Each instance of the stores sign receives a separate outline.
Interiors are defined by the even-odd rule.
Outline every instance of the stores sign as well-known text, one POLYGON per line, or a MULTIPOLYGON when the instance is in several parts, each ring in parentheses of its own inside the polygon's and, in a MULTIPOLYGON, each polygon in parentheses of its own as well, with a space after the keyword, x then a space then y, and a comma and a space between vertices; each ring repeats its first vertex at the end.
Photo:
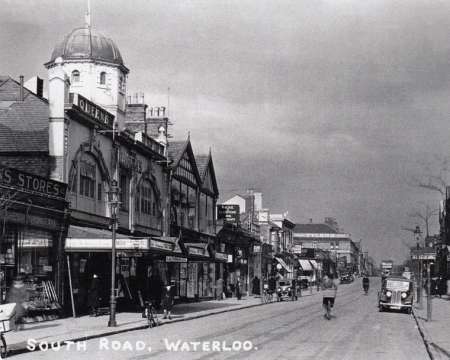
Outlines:
POLYGON ((10 186, 19 190, 38 193, 48 196, 51 196, 64 199, 66 194, 66 185, 55 181, 24 172, 18 170, 0 166, 0 185, 10 186))
POLYGON ((239 205, 234 205, 222 204, 217 206, 217 214, 218 220, 222 220, 225 222, 229 223, 236 224, 239 222, 240 214, 240 209, 239 205))

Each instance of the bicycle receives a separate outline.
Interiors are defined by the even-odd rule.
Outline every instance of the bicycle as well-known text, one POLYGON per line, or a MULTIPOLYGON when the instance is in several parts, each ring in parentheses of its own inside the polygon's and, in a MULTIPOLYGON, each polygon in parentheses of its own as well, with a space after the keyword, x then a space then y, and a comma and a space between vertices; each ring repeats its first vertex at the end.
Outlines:
POLYGON ((264 303, 269 303, 273 302, 273 292, 269 291, 266 289, 265 288, 263 295, 264 299, 264 303))
POLYGON ((324 315, 324 317, 328 320, 332 319, 331 318, 331 308, 333 307, 334 299, 335 298, 328 297, 324 297, 323 300, 323 304, 326 311, 324 315))
POLYGON ((145 308, 144 310, 145 316, 147 319, 149 328, 155 327, 159 325, 159 321, 157 317, 157 314, 153 305, 152 302, 148 301, 145 301, 145 308))

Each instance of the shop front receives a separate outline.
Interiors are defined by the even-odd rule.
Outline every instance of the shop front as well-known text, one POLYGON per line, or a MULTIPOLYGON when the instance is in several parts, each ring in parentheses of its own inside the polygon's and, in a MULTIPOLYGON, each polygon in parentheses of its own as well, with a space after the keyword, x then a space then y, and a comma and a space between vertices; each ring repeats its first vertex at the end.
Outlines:
POLYGON ((61 262, 62 256, 61 242, 66 230, 66 215, 67 203, 65 199, 66 188, 64 184, 11 168, 0 166, 0 216, 1 222, 0 239, 0 303, 6 303, 8 293, 15 277, 20 276, 24 280, 29 300, 27 306, 29 310, 27 315, 24 319, 25 323, 53 319, 60 315, 61 306, 62 266, 61 262))
MULTIPOLYGON (((67 303, 73 304, 76 315, 88 313, 89 307, 89 294, 94 291, 98 293, 99 299, 98 307, 105 307, 109 305, 111 286, 111 266, 112 234, 109 230, 70 226, 65 246, 68 274, 68 295, 67 303)), ((116 277, 117 305, 119 311, 128 310, 134 310, 140 307, 139 292, 143 292, 141 278, 145 258, 150 251, 150 242, 148 238, 135 238, 120 234, 116 234, 116 277)))

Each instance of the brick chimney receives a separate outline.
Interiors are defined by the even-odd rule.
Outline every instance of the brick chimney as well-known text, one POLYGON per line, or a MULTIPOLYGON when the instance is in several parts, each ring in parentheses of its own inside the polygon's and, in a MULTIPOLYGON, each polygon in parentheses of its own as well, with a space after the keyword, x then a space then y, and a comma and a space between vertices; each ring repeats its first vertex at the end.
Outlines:
POLYGON ((128 95, 126 110, 125 127, 132 131, 146 133, 144 134, 149 135, 148 132, 146 118, 147 105, 145 104, 144 97, 143 93, 139 94, 135 93, 133 97, 128 95))

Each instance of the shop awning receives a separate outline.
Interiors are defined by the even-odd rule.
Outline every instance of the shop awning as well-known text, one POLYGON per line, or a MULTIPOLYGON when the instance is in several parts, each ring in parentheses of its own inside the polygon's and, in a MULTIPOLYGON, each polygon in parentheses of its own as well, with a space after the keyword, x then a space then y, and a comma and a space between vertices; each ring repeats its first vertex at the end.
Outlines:
POLYGON ((308 260, 304 259, 299 259, 298 261, 303 271, 313 271, 313 268, 311 264, 308 260))
POLYGON ((317 270, 319 268, 317 263, 316 260, 309 260, 309 261, 314 269, 317 270))
POLYGON ((284 260, 278 257, 275 257, 275 258, 283 267, 283 269, 284 267, 286 271, 291 272, 292 272, 292 271, 285 262, 284 260))
POLYGON ((208 243, 184 243, 185 248, 186 246, 188 256, 190 256, 202 258, 206 258, 210 259, 210 255, 208 249, 208 243))
MULTIPOLYGON (((86 227, 70 226, 65 243, 65 251, 70 252, 109 252, 112 248, 112 235, 111 231, 86 227)), ((149 242, 147 238, 139 238, 131 237, 120 234, 116 234, 116 249, 119 251, 127 250, 132 251, 149 251, 149 242)))

